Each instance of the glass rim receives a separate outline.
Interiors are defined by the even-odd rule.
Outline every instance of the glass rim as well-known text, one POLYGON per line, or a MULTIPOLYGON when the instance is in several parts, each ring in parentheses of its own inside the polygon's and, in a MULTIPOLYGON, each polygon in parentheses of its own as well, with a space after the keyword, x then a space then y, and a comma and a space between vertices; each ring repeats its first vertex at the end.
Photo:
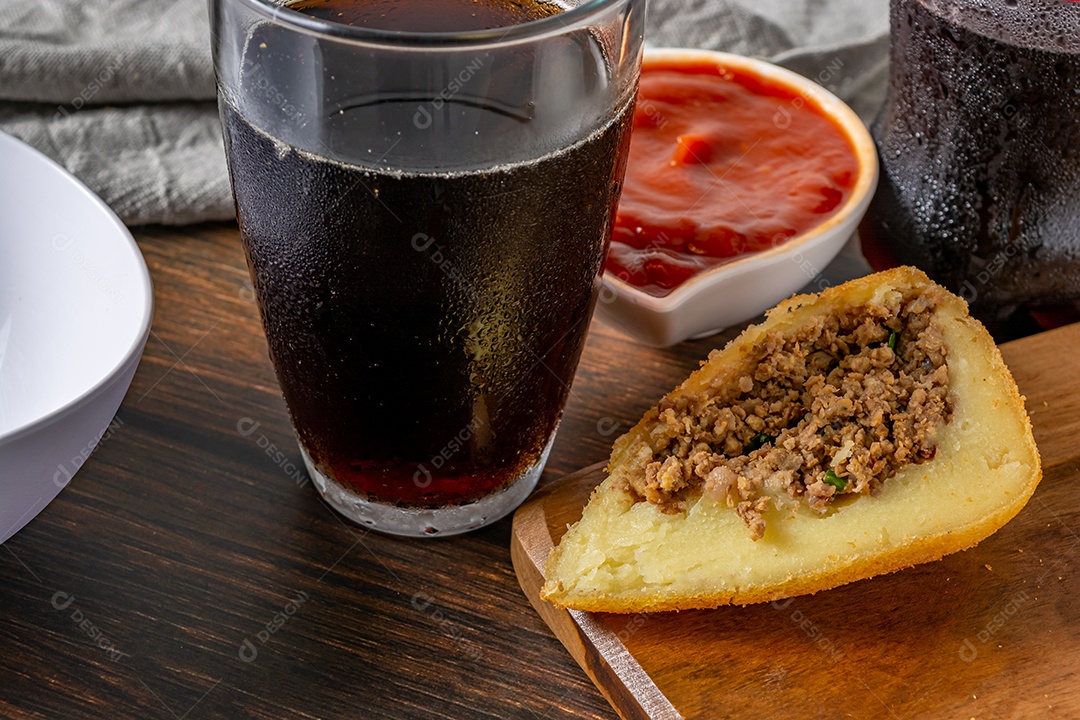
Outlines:
POLYGON ((632 0, 587 0, 581 4, 556 14, 512 26, 469 32, 425 32, 395 31, 352 26, 315 18, 287 7, 282 0, 218 0, 218 2, 234 2, 244 5, 275 23, 306 34, 332 38, 354 43, 388 46, 410 47, 498 45, 524 39, 529 40, 562 33, 571 29, 581 21, 593 17, 608 8, 632 0))

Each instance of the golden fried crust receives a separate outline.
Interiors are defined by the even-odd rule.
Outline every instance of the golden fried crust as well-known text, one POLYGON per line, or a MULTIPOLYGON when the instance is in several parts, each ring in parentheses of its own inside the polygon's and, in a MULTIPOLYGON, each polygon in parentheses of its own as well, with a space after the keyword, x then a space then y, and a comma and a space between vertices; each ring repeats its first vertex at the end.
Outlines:
MULTIPOLYGON (((885 484, 880 495, 861 497, 823 516, 805 510, 769 521, 776 529, 754 544, 732 510, 703 497, 682 513, 664 516, 655 506, 630 496, 619 472, 652 452, 648 437, 658 418, 655 408, 615 443, 608 468, 610 475, 594 492, 580 522, 574 525, 547 559, 542 597, 560 607, 619 613, 692 609, 761 602, 814 592, 926 562, 972 546, 1002 527, 1026 504, 1041 478, 1040 460, 1022 398, 987 330, 968 314, 965 301, 940 288, 941 298, 934 312, 949 350, 950 388, 957 402, 953 420, 941 430, 935 459, 906 469, 885 484)), ((816 315, 870 303, 887 293, 936 287, 920 270, 903 267, 851 281, 816 295, 795 296, 770 311, 764 323, 749 328, 722 350, 713 352, 705 363, 667 397, 702 391, 738 381, 754 348, 770 331, 798 327, 816 315)))

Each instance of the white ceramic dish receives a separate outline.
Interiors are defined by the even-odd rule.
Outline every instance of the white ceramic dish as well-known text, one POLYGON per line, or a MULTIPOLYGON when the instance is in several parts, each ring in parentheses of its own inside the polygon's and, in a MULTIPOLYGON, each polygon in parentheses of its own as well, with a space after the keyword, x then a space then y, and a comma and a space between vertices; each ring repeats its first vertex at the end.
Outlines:
POLYGON ((765 61, 713 51, 682 49, 653 49, 645 52, 645 62, 660 60, 684 60, 692 62, 713 62, 721 66, 745 70, 789 87, 822 107, 847 133, 855 149, 859 165, 858 176, 852 193, 839 210, 821 225, 774 248, 736 260, 694 276, 664 297, 654 297, 606 273, 596 315, 647 345, 668 346, 689 338, 707 335, 755 317, 804 286, 811 284, 851 237, 868 206, 878 181, 877 154, 872 138, 860 119, 847 105, 813 81, 765 61))
POLYGON ((63 489, 105 433, 131 381, 149 332, 152 314, 152 285, 143 257, 128 230, 101 200, 54 162, 17 140, 0 132, 0 543, 19 530, 63 489))

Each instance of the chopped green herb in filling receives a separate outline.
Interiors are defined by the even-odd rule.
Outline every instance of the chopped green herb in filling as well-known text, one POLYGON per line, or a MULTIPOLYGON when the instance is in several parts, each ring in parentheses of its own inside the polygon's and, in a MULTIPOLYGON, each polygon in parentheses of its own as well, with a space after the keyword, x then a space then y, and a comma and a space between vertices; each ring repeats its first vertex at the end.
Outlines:
POLYGON ((823 513, 836 495, 875 492, 902 468, 934 458, 936 433, 951 417, 946 347, 933 315, 941 289, 929 288, 905 298, 896 295, 880 304, 853 307, 839 314, 818 316, 803 326, 786 332, 771 330, 746 361, 744 373, 733 382, 730 373, 720 375, 712 387, 696 395, 671 395, 651 412, 658 425, 651 433, 642 464, 628 469, 623 480, 639 499, 657 504, 666 512, 682 512, 687 501, 703 493, 734 508, 756 540, 765 533, 764 515, 776 497, 786 493, 823 513))

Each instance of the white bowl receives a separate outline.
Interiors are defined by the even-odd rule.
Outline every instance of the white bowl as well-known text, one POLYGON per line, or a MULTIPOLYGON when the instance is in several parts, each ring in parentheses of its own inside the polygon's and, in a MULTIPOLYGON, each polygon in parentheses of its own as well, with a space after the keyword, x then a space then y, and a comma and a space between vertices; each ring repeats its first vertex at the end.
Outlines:
POLYGON ((152 316, 152 288, 145 262, 129 231, 101 200, 54 162, 17 140, 0 132, 0 332, 0 543, 19 530, 64 488, 105 433, 132 379, 148 335, 152 316))
POLYGON ((836 212, 820 225, 775 247, 696 274, 664 297, 655 297, 609 274, 605 274, 596 314, 641 342, 652 346, 668 346, 692 337, 700 337, 749 320, 815 280, 853 234, 871 200, 878 178, 877 153, 871 136, 857 115, 842 101, 816 83, 800 75, 761 60, 719 52, 689 49, 647 49, 644 62, 665 61, 713 62, 718 65, 748 71, 794 89, 797 93, 817 103, 847 134, 855 149, 859 170, 852 193, 836 212))

